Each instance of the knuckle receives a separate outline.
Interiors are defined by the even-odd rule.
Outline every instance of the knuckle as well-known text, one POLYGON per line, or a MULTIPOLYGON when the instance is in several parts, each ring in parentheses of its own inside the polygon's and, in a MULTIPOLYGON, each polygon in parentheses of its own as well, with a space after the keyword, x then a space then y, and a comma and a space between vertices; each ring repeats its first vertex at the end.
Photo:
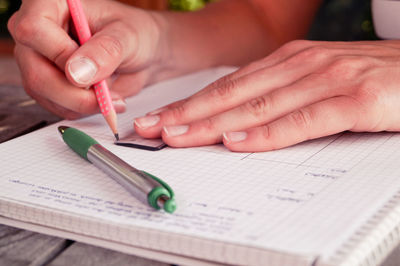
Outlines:
POLYGON ((289 122, 295 125, 295 127, 301 130, 305 130, 311 128, 312 122, 312 115, 308 110, 304 109, 300 109, 293 112, 288 115, 289 122))
POLYGON ((238 86, 237 84, 237 80, 233 80, 229 79, 225 81, 225 82, 218 86, 215 86, 214 89, 212 89, 210 93, 210 97, 215 98, 213 97, 221 98, 222 100, 231 98, 238 86))
POLYGON ((107 56, 111 57, 112 58, 120 58, 122 54, 123 48, 121 41, 116 38, 109 36, 104 36, 100 38, 99 39, 98 44, 107 56))
POLYGON ((338 57, 332 64, 333 69, 339 69, 337 70, 344 69, 348 69, 358 65, 359 62, 357 61, 360 61, 354 58, 345 57, 341 56, 342 57, 338 57))
POLYGON ((41 30, 37 27, 37 23, 34 18, 29 17, 25 17, 20 20, 18 24, 15 25, 14 29, 10 29, 16 41, 25 44, 29 43, 33 36, 38 35, 38 31, 41 30))
POLYGON ((216 125, 213 119, 211 118, 205 118, 207 119, 203 120, 202 124, 202 128, 207 132, 215 132, 216 130, 216 125))
POLYGON ((267 124, 265 125, 264 125, 260 127, 260 131, 261 137, 265 140, 266 140, 270 139, 271 135, 271 129, 269 125, 267 124))
POLYGON ((376 80, 371 78, 368 78, 359 83, 355 92, 355 98, 359 100, 357 101, 363 104, 363 109, 376 110, 376 107, 380 104, 381 100, 381 99, 385 97, 384 92, 384 91, 379 89, 379 85, 376 80))
POLYGON ((309 47, 301 51, 298 55, 298 59, 300 59, 306 61, 312 60, 315 61, 319 61, 324 59, 330 55, 331 51, 331 50, 321 45, 317 45, 315 46, 309 47))
POLYGON ((185 117, 186 113, 186 107, 184 105, 180 105, 180 106, 175 107, 171 109, 170 110, 167 114, 170 114, 172 119, 171 123, 172 122, 176 122, 183 121, 185 117))
POLYGON ((265 144, 268 144, 268 150, 273 151, 271 150, 276 150, 280 148, 276 142, 272 140, 274 139, 272 127, 269 125, 267 124, 262 126, 259 129, 259 133, 265 144))
POLYGON ((305 54, 313 59, 313 60, 318 59, 322 59, 329 55, 332 51, 332 50, 326 47, 321 45, 317 45, 309 48, 304 51, 305 54))
POLYGON ((311 63, 320 62, 330 56, 331 52, 329 49, 321 45, 316 45, 318 46, 305 47, 307 48, 299 50, 298 48, 296 51, 297 52, 293 54, 288 58, 280 63, 279 66, 283 68, 284 69, 292 68, 293 66, 298 67, 300 63, 300 65, 304 65, 304 64, 309 62, 311 63))
POLYGON ((7 28, 10 33, 13 34, 15 23, 16 17, 18 13, 18 11, 14 13, 10 18, 7 23, 7 28))
POLYGON ((231 79, 230 75, 227 75, 222 77, 210 84, 211 89, 216 89, 220 87, 225 85, 227 83, 231 81, 231 79))
POLYGON ((244 106, 246 112, 251 114, 252 115, 256 118, 262 118, 271 108, 272 102, 270 97, 268 96, 261 96, 256 98, 255 98, 245 103, 244 106))
POLYGON ((347 80, 351 79, 350 80, 364 72, 365 70, 370 64, 367 60, 357 57, 339 56, 326 68, 325 73, 329 75, 340 75, 343 79, 347 80))

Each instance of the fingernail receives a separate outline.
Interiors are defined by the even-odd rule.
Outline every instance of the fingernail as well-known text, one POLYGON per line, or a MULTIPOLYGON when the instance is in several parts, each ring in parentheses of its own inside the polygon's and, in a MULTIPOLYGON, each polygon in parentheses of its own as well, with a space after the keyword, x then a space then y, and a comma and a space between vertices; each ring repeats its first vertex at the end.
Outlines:
POLYGON ((224 133, 223 134, 223 138, 228 142, 233 142, 233 143, 242 141, 246 139, 248 134, 246 133, 248 132, 226 132, 224 133))
POLYGON ((82 58, 75 59, 68 64, 68 70, 71 76, 76 83, 83 84, 89 84, 97 73, 97 67, 95 63, 91 60, 90 59, 85 57, 80 57, 82 58))
POLYGON ((126 111, 126 104, 124 100, 120 99, 116 100, 113 100, 112 102, 115 109, 117 113, 121 113, 126 111))
POLYGON ((165 126, 163 129, 167 136, 173 137, 182 135, 186 133, 188 131, 189 127, 188 125, 181 125, 177 126, 165 126))
POLYGON ((144 129, 147 128, 151 127, 157 124, 160 120, 160 116, 156 115, 149 115, 151 116, 146 116, 139 118, 135 119, 135 121, 134 123, 139 127, 144 129))
POLYGON ((148 115, 154 115, 158 114, 167 109, 169 109, 167 107, 163 107, 158 109, 157 109, 148 113, 148 115))

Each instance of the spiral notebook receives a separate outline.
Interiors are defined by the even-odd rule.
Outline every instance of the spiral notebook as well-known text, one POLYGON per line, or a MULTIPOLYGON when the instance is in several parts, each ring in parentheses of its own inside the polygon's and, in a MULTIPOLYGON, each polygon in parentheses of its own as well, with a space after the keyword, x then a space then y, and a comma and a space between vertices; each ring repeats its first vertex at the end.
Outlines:
MULTIPOLYGON (((157 151, 150 151, 113 145, 113 137, 100 114, 75 121, 64 121, 10 141, 0 145, 0 223, 80 241, 137 255, 181 265, 204 265, 223 264, 246 265, 377 265, 399 244, 400 214, 400 133, 344 133, 306 142, 285 149, 262 153, 232 153, 220 145, 181 149, 167 148, 157 151), (69 149, 62 140, 57 130, 60 124, 79 128, 95 138, 107 148, 137 168, 145 170, 161 178, 172 186, 176 192, 178 208, 173 215, 152 209, 134 198, 117 183, 69 149)), ((230 68, 217 68, 166 81, 143 90, 139 95, 128 99, 128 112, 119 116, 121 138, 132 134, 132 119, 167 103, 192 94, 217 78, 234 70, 230 68)))

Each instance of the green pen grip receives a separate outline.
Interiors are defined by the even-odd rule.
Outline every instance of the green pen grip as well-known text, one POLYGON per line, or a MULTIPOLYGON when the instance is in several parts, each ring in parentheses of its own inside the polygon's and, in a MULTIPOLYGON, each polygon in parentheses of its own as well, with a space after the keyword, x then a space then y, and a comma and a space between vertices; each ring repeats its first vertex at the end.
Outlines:
POLYGON ((87 155, 89 149, 92 145, 97 144, 98 144, 98 142, 83 132, 77 129, 73 128, 69 128, 65 129, 62 135, 64 142, 74 151, 82 157, 88 160, 87 155))

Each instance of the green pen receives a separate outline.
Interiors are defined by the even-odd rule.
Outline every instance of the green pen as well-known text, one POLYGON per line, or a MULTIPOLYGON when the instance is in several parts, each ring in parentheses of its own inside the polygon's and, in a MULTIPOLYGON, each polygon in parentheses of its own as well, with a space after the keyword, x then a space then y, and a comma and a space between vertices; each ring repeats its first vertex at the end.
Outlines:
POLYGON ((176 206, 173 190, 164 182, 158 178, 144 171, 139 170, 133 167, 106 149, 95 140, 83 132, 77 129, 65 126, 59 126, 58 129, 62 136, 65 143, 74 151, 82 157, 90 162, 110 176, 132 194, 140 200, 147 203, 157 210, 163 208, 166 212, 171 213, 175 212, 176 206))

